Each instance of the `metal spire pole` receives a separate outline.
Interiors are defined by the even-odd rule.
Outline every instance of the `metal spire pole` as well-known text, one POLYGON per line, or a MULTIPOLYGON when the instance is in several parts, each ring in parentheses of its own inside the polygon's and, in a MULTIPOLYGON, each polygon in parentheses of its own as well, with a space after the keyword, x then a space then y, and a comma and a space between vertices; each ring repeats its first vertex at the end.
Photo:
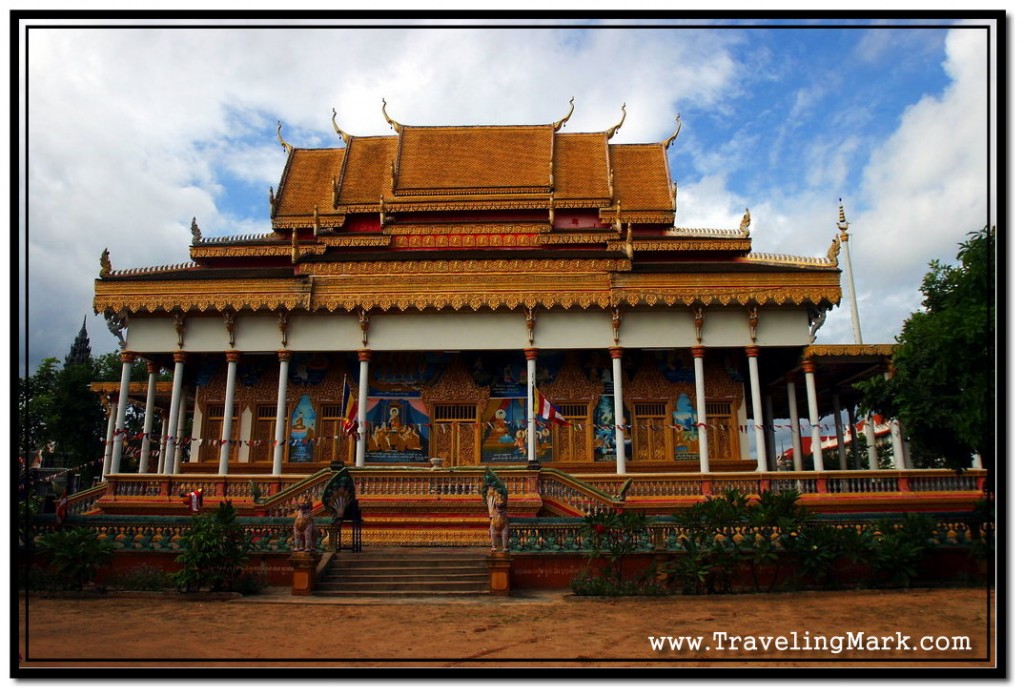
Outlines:
POLYGON ((840 238, 842 247, 845 253, 846 259, 847 270, 849 277, 849 284, 851 304, 851 318, 853 329, 854 341, 857 345, 862 343, 860 324, 857 303, 852 265, 852 259, 849 247, 849 236, 848 232, 849 224, 846 219, 841 199, 839 205, 839 222, 836 224, 840 232, 840 238))

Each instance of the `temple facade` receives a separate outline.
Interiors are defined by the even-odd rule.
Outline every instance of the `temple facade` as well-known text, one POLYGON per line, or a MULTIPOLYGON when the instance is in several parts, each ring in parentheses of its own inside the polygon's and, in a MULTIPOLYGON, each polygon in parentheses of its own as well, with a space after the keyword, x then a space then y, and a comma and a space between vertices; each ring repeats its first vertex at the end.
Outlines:
POLYGON ((676 191, 667 156, 680 128, 667 123, 665 141, 641 144, 614 144, 621 122, 600 133, 567 132, 569 117, 542 125, 422 127, 401 124, 389 118, 394 135, 359 138, 337 127, 339 147, 302 149, 279 138, 286 156, 280 181, 269 197, 269 231, 257 236, 207 236, 193 220, 189 264, 116 271, 104 251, 93 304, 121 341, 125 370, 120 385, 97 385, 111 400, 104 474, 139 473, 305 474, 339 460, 351 465, 446 467, 530 464, 576 473, 769 471, 777 467, 776 418, 810 421, 816 469, 821 466, 820 415, 854 407, 853 382, 885 367, 890 346, 819 346, 814 333, 841 297, 838 236, 822 257, 781 256, 752 252, 749 212, 731 230, 676 226, 676 191), (127 400, 126 394, 146 407, 147 422, 137 454, 123 432, 127 400), (148 361, 149 384, 131 385, 128 368, 137 360, 148 361), (559 417, 533 418, 539 403, 555 407, 559 417), (173 378, 157 383, 161 370, 173 378))

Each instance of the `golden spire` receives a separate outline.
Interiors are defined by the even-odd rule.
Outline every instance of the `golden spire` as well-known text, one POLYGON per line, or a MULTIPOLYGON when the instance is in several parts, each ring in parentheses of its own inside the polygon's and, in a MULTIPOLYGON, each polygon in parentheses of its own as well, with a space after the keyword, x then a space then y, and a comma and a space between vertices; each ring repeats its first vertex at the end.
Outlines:
POLYGON ((348 134, 341 130, 337 124, 336 119, 337 110, 332 108, 332 123, 335 130, 338 135, 344 142, 347 147, 350 143, 352 136, 348 134))
POLYGON ((402 129, 402 125, 396 122, 389 117, 386 111, 386 99, 382 98, 383 105, 382 106, 382 111, 385 119, 395 132, 400 134, 402 129))
POLYGON ((681 130, 681 117, 677 112, 676 119, 676 128, 674 133, 667 139, 662 143, 663 147, 667 149, 672 145, 679 134, 681 130))
POLYGON ((574 110, 574 97, 572 97, 569 102, 570 106, 569 112, 561 119, 553 124, 554 131, 556 132, 560 130, 570 118, 574 110))
POLYGON ((605 134, 608 139, 612 138, 619 130, 622 126, 624 122, 626 115, 626 105, 624 102, 621 108, 622 112, 622 116, 618 124, 605 131, 605 134))
POLYGON ((282 122, 278 120, 277 125, 277 135, 278 139, 284 150, 290 154, 294 148, 283 139, 282 134, 282 122))
POLYGON ((839 219, 837 226, 840 231, 842 240, 847 242, 849 225, 846 219, 841 197, 839 200, 839 219))

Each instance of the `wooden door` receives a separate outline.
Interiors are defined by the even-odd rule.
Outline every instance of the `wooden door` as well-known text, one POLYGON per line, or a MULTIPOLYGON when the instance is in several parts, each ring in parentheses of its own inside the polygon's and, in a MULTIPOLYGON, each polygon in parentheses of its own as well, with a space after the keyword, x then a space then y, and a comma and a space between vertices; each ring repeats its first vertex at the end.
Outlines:
POLYGON ((431 456, 441 458, 445 467, 466 466, 474 466, 479 465, 477 409, 475 404, 438 404, 433 407, 433 431, 431 441, 431 456))

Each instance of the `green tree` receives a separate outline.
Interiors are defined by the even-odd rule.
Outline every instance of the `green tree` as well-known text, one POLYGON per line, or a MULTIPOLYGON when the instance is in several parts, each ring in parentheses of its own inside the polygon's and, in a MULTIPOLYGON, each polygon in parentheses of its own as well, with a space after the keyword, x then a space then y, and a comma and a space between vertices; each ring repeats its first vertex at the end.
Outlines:
POLYGON ((980 453, 984 467, 991 469, 995 457, 996 348, 996 264, 995 231, 988 227, 970 234, 960 246, 956 267, 932 261, 920 287, 924 297, 921 309, 906 320, 894 351, 892 380, 879 376, 858 385, 864 391, 863 405, 890 418, 898 418, 917 458, 927 465, 942 465, 960 469, 969 466, 973 453, 980 453))
POLYGON ((207 512, 193 518, 191 527, 183 533, 181 539, 184 550, 176 559, 181 565, 181 569, 172 575, 172 581, 184 592, 195 592, 207 587, 214 591, 236 589, 246 563, 251 544, 242 526, 236 519, 236 512, 230 502, 222 502, 216 511, 207 512))

